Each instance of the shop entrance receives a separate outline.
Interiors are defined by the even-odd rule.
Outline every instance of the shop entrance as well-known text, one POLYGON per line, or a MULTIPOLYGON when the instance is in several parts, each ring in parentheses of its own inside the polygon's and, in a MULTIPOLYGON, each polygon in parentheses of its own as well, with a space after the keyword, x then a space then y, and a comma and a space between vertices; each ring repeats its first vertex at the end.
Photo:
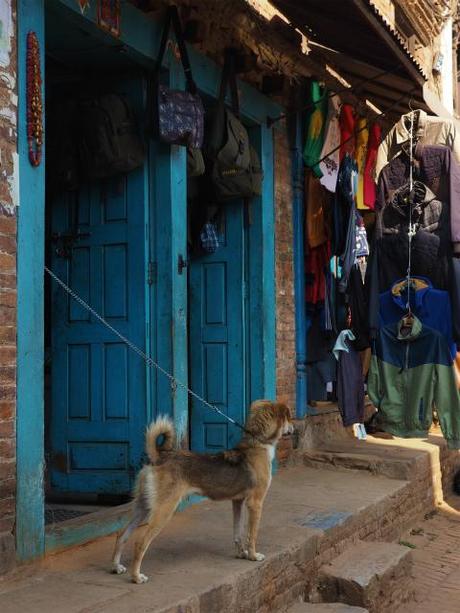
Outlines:
MULTIPOLYGON (((136 473, 142 465, 143 435, 147 420, 146 399, 146 363, 55 283, 47 279, 45 312, 46 366, 45 436, 47 465, 47 495, 56 498, 60 493, 126 496, 132 489, 136 473)), ((90 181, 83 177, 78 185, 63 189, 58 181, 65 170, 65 163, 49 151, 46 163, 46 261, 51 270, 122 334, 145 351, 146 317, 145 308, 146 280, 145 201, 148 196, 147 163, 128 173, 90 181)), ((119 62, 114 50, 104 58, 104 48, 91 53, 97 42, 81 35, 78 29, 65 27, 65 21, 60 21, 58 31, 52 14, 47 16, 46 101, 48 134, 55 135, 65 131, 63 107, 71 109, 70 100, 96 100, 102 95, 117 94, 128 104, 140 131, 144 112, 144 81, 140 72, 119 62)))
MULTIPOLYGON (((247 399, 246 388, 248 379, 245 317, 246 313, 246 244, 245 211, 242 201, 222 206, 216 214, 215 223, 219 240, 217 251, 192 257, 189 274, 189 367, 191 387, 198 394, 240 423, 244 422, 247 399)), ((235 446, 241 435, 241 431, 194 398, 191 398, 191 447, 195 451, 217 452, 235 446)))

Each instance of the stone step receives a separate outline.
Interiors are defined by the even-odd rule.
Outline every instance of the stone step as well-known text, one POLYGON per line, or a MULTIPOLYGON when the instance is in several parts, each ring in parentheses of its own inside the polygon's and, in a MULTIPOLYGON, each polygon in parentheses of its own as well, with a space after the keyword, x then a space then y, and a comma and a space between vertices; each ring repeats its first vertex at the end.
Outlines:
POLYGON ((333 603, 339 602, 368 609, 370 613, 393 613, 399 605, 413 599, 414 594, 411 576, 412 560, 412 554, 409 548, 393 543, 371 542, 359 542, 331 562, 320 569, 318 577, 318 591, 322 602, 333 603))
POLYGON ((350 606, 342 603, 329 603, 321 604, 303 603, 299 603, 288 610, 288 613, 368 613, 368 610, 361 607, 350 606))

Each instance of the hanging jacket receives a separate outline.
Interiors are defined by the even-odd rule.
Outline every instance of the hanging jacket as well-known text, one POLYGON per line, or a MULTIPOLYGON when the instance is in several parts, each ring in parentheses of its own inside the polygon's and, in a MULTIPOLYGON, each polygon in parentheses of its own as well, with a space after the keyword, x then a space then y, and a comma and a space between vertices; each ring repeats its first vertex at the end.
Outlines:
MULTIPOLYGON (((412 286, 409 292, 409 300, 411 309, 424 325, 434 329, 441 333, 447 341, 451 351, 452 359, 456 357, 457 350, 453 339, 452 316, 451 304, 448 292, 441 290, 434 289, 429 279, 421 277, 412 277, 412 286)), ((399 321, 407 310, 407 284, 405 280, 398 280, 390 290, 380 295, 380 327, 399 321)))
POLYGON ((405 336, 402 320, 395 324, 390 324, 381 328, 374 343, 368 380, 368 391, 370 399, 378 409, 384 429, 396 436, 407 437, 425 437, 431 425, 433 407, 437 410, 442 431, 450 449, 460 449, 460 394, 457 388, 454 367, 447 341, 439 332, 422 324, 415 316, 411 330, 405 336))
POLYGON ((414 119, 413 128, 413 138, 422 145, 443 145, 449 147, 453 153, 456 159, 460 164, 460 133, 457 127, 456 120, 447 118, 427 115, 427 113, 421 110, 402 115, 400 119, 388 133, 380 145, 377 153, 376 170, 376 180, 386 164, 398 155, 408 144, 410 140, 410 125, 411 113, 414 119))
POLYGON ((421 276, 429 278, 434 286, 439 289, 447 289, 449 285, 449 262, 451 251, 448 206, 436 198, 431 190, 419 182, 415 182, 413 194, 409 194, 409 187, 405 185, 396 191, 391 202, 378 214, 375 233, 379 264, 377 272, 380 292, 388 290, 394 282, 406 275, 409 257, 409 246, 408 235, 410 215, 409 201, 412 201, 412 222, 415 226, 416 233, 412 239, 411 258, 411 271, 413 276, 421 276))

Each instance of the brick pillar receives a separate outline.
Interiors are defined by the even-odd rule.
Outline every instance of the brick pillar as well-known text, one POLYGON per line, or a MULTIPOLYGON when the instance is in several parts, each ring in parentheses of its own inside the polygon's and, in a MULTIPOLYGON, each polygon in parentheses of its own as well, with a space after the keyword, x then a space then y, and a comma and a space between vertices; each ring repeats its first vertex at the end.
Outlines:
POLYGON ((277 378, 277 398, 295 411, 296 368, 295 335, 294 273, 293 262, 293 228, 292 205, 292 171, 291 156, 285 122, 278 123, 274 131, 275 205, 276 293, 277 323, 276 338, 277 378))
POLYGON ((0 14, 2 38, 0 42, 0 573, 7 571, 14 563, 14 540, 13 536, 15 517, 16 469, 15 441, 16 427, 16 278, 16 170, 17 166, 16 143, 17 138, 16 123, 16 47, 15 34, 16 4, 15 0, 7 0, 10 10, 10 15, 0 14))

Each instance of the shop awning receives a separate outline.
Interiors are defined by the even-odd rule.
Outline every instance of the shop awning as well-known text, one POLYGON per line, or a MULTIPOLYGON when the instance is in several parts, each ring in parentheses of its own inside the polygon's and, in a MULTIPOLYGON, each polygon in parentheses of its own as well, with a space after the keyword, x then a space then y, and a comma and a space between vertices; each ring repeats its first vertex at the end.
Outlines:
POLYGON ((447 114, 436 96, 430 95, 426 85, 427 77, 422 67, 411 54, 404 40, 379 12, 371 0, 271 0, 277 9, 284 14, 291 24, 303 32, 311 43, 311 59, 326 62, 334 68, 353 86, 382 72, 387 73, 364 85, 358 96, 367 98, 382 111, 392 106, 391 114, 407 112, 410 108, 421 108, 436 114, 447 114))

